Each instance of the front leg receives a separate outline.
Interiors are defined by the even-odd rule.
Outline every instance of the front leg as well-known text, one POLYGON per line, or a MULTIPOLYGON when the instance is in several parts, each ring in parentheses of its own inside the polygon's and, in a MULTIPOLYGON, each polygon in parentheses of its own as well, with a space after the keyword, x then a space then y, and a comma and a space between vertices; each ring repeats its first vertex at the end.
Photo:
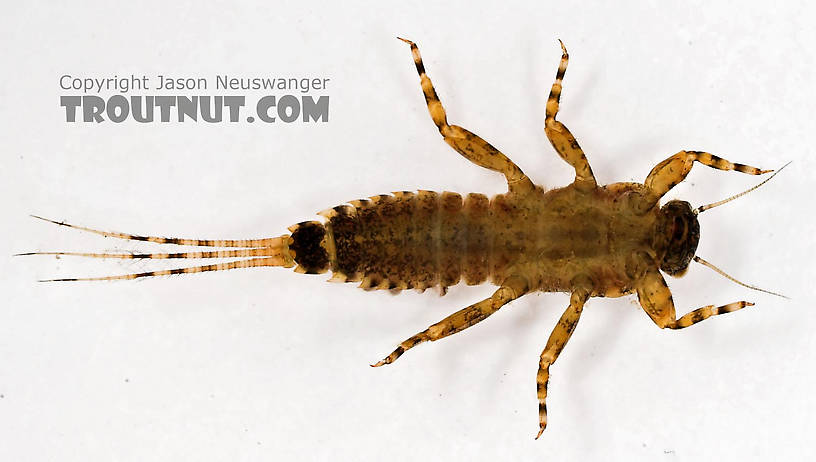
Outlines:
POLYGON ((676 313, 671 293, 662 276, 657 269, 652 268, 646 271, 637 284, 637 292, 640 304, 654 322, 661 328, 680 329, 685 328, 702 321, 710 317, 739 310, 747 306, 754 306, 752 302, 740 301, 717 307, 710 305, 696 309, 684 315, 678 319, 676 313))
POLYGON ((758 168, 738 163, 734 163, 707 152, 695 151, 680 151, 654 167, 647 177, 644 183, 648 190, 649 196, 645 209, 651 208, 667 192, 687 177, 695 161, 707 166, 721 170, 734 170, 745 174, 758 175, 771 172, 774 170, 762 170, 758 168))

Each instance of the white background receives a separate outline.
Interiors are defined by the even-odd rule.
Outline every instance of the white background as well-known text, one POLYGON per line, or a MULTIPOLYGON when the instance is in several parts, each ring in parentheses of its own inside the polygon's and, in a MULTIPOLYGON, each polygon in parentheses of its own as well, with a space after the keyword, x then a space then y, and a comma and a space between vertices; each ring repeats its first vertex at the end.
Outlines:
MULTIPOLYGON (((197 2, 113 5, 107 1, 55 6, 19 2, 5 5, 0 25, 4 62, 0 86, 2 138, 0 272, 0 460, 266 460, 288 457, 310 460, 523 459, 730 460, 801 459, 814 453, 812 432, 816 311, 813 306, 814 221, 810 198, 814 182, 814 7, 807 2, 717 2, 576 4, 572 2, 449 2, 425 6, 408 2, 345 2, 331 6, 233 2, 204 6, 197 2), (144 247, 62 228, 29 218, 29 213, 106 229, 179 237, 236 238, 279 236, 290 225, 347 200, 402 189, 503 192, 502 177, 468 163, 443 143, 427 114, 408 47, 394 38, 397 34, 416 40, 451 120, 483 136, 516 161, 537 182, 552 187, 568 184, 573 174, 551 149, 543 131, 544 105, 561 54, 556 39, 563 38, 571 54, 559 116, 579 139, 600 182, 641 181, 656 163, 680 149, 707 150, 737 162, 773 169, 791 160, 793 165, 757 192, 702 216, 699 254, 742 280, 790 295, 789 301, 741 288, 695 264, 685 278, 669 281, 679 311, 745 299, 758 305, 678 332, 658 330, 631 297, 591 301, 568 347, 551 371, 548 429, 538 442, 535 377, 540 350, 568 301, 564 294, 535 294, 512 303, 488 321, 457 336, 416 348, 389 367, 370 369, 400 341, 492 291, 491 286, 454 287, 448 295, 371 293, 274 268, 108 283, 36 283, 41 278, 119 274, 163 265, 50 257, 9 257, 16 252, 43 250, 125 250, 144 247), (142 74, 330 77, 331 121, 325 124, 65 123, 57 79, 65 73, 93 76, 142 74)), ((668 195, 699 204, 718 200, 756 184, 758 178, 699 167, 668 195)))

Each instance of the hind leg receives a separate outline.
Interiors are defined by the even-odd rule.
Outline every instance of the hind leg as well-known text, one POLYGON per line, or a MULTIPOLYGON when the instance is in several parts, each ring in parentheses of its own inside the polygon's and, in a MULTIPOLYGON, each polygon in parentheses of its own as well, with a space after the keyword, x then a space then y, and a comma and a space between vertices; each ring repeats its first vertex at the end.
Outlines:
POLYGON ((569 57, 563 42, 559 40, 562 50, 562 56, 555 80, 551 88, 546 107, 545 132, 552 145, 563 159, 575 169, 576 173, 574 184, 579 190, 586 191, 592 190, 597 186, 595 178, 587 159, 577 141, 565 125, 555 119, 559 109, 560 97, 562 89, 562 82, 567 68, 569 57))
POLYGON ((436 92, 430 79, 426 73, 420 53, 416 44, 412 41, 401 38, 399 39, 410 45, 415 65, 421 81, 421 86, 431 118, 448 144, 461 155, 477 165, 504 174, 508 183, 508 189, 512 192, 524 193, 533 189, 533 185, 531 181, 516 164, 494 147, 477 135, 461 127, 448 124, 445 110, 436 92))
POLYGON ((401 343, 390 355, 372 366, 377 367, 394 362, 406 351, 425 341, 434 341, 454 334, 474 325, 490 316, 506 304, 525 294, 527 290, 527 281, 520 277, 509 277, 492 296, 482 301, 467 307, 451 315, 401 343))

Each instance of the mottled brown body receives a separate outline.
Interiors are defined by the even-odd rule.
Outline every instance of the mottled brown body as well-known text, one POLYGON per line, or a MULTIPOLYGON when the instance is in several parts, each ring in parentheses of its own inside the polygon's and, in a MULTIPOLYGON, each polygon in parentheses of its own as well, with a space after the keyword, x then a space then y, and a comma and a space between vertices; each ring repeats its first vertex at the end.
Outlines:
POLYGON ((265 266, 295 267, 297 273, 333 273, 331 281, 358 282, 361 288, 397 291, 408 289, 446 288, 461 281, 471 285, 489 281, 499 286, 493 295, 453 314, 402 342, 390 355, 372 366, 390 364, 415 345, 453 335, 489 317, 504 305, 533 291, 569 292, 571 301, 550 335, 541 356, 535 383, 539 406, 539 437, 547 425, 546 397, 550 366, 556 361, 578 323, 585 303, 590 297, 614 297, 636 293, 643 309, 659 328, 681 329, 716 315, 735 311, 752 304, 744 300, 717 307, 709 305, 677 317, 672 295, 660 271, 676 277, 684 273, 692 259, 710 266, 694 254, 701 234, 696 214, 720 203, 692 209, 687 202, 672 201, 660 206, 661 197, 687 176, 695 162, 721 170, 732 170, 757 176, 771 171, 731 162, 703 151, 679 151, 654 167, 643 183, 616 183, 604 186, 598 185, 585 154, 566 126, 556 119, 568 57, 563 43, 561 61, 547 102, 544 129, 556 153, 576 170, 574 181, 568 186, 547 191, 536 185, 510 159, 480 137, 462 127, 448 124, 446 112, 426 72, 415 43, 403 39, 410 47, 430 116, 446 143, 472 163, 504 174, 509 190, 490 199, 481 194, 434 193, 429 191, 401 192, 354 201, 322 212, 323 220, 304 222, 290 227, 291 234, 274 238, 241 240, 204 240, 152 237, 100 231, 62 223, 58 224, 118 238, 179 245, 235 248, 230 250, 137 254, 43 252, 39 254, 76 255, 103 258, 244 258, 236 261, 178 269, 84 279, 55 279, 61 281, 129 279, 153 276, 265 266))
POLYGON ((620 183, 597 188, 590 194, 579 192, 572 186, 546 191, 538 187, 523 195, 514 193, 501 194, 489 199, 481 194, 470 194, 463 198, 457 193, 422 191, 382 195, 340 206, 323 213, 327 219, 324 223, 308 222, 295 226, 290 247, 295 262, 307 273, 335 272, 334 280, 359 283, 363 289, 425 289, 438 285, 442 290, 461 281, 473 286, 488 281, 498 284, 513 274, 522 274, 528 281, 530 291, 570 292, 575 276, 585 275, 594 282, 591 296, 619 296, 633 292, 634 279, 627 272, 627 261, 633 255, 645 253, 658 260, 661 249, 657 208, 641 215, 632 213, 628 198, 641 185, 630 183, 620 183), (321 228, 320 232, 303 234, 303 228, 321 228))

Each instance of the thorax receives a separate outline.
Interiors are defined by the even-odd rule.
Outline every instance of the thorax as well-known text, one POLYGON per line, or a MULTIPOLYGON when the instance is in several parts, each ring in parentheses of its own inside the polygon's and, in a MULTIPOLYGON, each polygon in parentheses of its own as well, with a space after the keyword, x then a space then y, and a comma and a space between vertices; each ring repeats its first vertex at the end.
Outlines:
POLYGON ((508 252, 513 255, 507 271, 523 272, 535 288, 547 291, 568 291, 574 278, 579 275, 587 275, 595 285, 595 295, 618 296, 629 293, 632 282, 626 271, 627 257, 640 252, 653 254, 655 226, 657 217, 656 208, 641 215, 635 214, 629 196, 643 186, 635 183, 614 183, 583 194, 571 186, 545 191, 540 189, 524 197, 509 195, 496 196, 491 204, 495 226, 494 252, 508 252))

